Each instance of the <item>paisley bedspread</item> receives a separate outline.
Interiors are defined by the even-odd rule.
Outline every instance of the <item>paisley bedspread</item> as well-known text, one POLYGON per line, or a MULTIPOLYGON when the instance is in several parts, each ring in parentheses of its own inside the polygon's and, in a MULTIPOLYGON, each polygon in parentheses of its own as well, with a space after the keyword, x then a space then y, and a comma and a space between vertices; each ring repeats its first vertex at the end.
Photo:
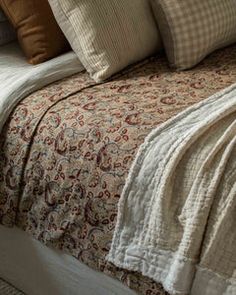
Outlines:
POLYGON ((95 85, 85 72, 55 83, 25 98, 14 110, 1 135, 0 170, 0 223, 6 226, 18 226, 45 244, 68 252, 89 266, 104 272, 120 280, 140 294, 151 295, 166 294, 161 286, 139 274, 116 268, 104 259, 109 251, 117 217, 117 204, 132 162, 140 145, 153 128, 172 117, 187 107, 208 97, 220 90, 236 82, 236 47, 234 46, 214 53, 196 68, 185 72, 174 72, 170 70, 164 57, 155 57, 128 69, 104 84, 95 85))

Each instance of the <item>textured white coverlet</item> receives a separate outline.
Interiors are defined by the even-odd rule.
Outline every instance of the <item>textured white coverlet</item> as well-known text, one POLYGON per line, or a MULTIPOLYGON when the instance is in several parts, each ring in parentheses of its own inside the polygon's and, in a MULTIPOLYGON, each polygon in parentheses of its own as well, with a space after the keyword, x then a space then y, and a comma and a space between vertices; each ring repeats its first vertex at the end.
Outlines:
POLYGON ((13 43, 0 47, 0 130, 1 130, 8 117, 19 101, 31 93, 49 84, 82 71, 84 69, 82 65, 75 54, 72 52, 67 53, 44 63, 35 66, 28 64, 24 57, 24 56, 17 43, 13 43))
POLYGON ((119 267, 140 272, 158 282, 162 283, 165 289, 172 294, 213 295, 232 295, 236 293, 236 125, 236 84, 198 104, 193 106, 162 125, 152 132, 141 147, 133 164, 119 204, 118 220, 110 252, 107 259, 119 267))

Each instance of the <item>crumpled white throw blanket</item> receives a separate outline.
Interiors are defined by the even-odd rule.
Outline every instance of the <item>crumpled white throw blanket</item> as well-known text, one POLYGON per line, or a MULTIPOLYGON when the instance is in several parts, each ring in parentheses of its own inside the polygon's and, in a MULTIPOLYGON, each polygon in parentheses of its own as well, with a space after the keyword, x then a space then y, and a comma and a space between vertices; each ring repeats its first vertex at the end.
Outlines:
POLYGON ((40 89, 47 85, 56 81, 80 72, 84 70, 84 68, 78 59, 74 52, 68 52, 41 64, 35 66, 28 64, 17 42, 15 42, 0 47, 0 131, 16 105, 24 98, 31 93, 40 89))
POLYGON ((236 289, 236 84, 229 88, 188 109, 156 129, 148 137, 139 151, 131 170, 119 204, 118 220, 110 252, 107 259, 119 267, 139 272, 163 284, 164 288, 171 294, 214 295, 236 295, 236 289))

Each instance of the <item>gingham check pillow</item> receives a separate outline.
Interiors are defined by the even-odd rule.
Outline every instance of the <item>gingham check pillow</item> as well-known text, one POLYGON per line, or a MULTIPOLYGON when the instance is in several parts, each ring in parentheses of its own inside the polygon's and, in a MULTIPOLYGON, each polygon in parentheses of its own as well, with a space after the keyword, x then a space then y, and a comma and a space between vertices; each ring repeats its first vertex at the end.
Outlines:
POLYGON ((202 59, 215 50, 236 42, 236 0, 152 0, 153 9, 159 26, 169 61, 171 66, 181 70, 187 69, 192 67, 201 61, 202 59))

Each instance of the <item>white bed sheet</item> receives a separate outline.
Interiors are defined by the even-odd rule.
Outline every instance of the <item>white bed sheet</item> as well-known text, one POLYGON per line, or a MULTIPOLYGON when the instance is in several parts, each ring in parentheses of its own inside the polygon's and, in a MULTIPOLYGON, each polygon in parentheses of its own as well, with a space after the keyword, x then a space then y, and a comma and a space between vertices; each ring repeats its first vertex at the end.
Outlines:
POLYGON ((11 229, 0 226, 0 277, 4 279, 28 295, 117 295, 135 295, 136 293, 127 288, 121 283, 101 273, 95 271, 87 267, 71 256, 49 248, 37 241, 21 230, 16 228, 11 229))
POLYGON ((16 42, 0 47, 0 132, 10 114, 19 101, 31 93, 53 82, 83 71, 84 69, 74 52, 69 52, 46 62, 35 66, 28 64, 18 44, 16 42))

